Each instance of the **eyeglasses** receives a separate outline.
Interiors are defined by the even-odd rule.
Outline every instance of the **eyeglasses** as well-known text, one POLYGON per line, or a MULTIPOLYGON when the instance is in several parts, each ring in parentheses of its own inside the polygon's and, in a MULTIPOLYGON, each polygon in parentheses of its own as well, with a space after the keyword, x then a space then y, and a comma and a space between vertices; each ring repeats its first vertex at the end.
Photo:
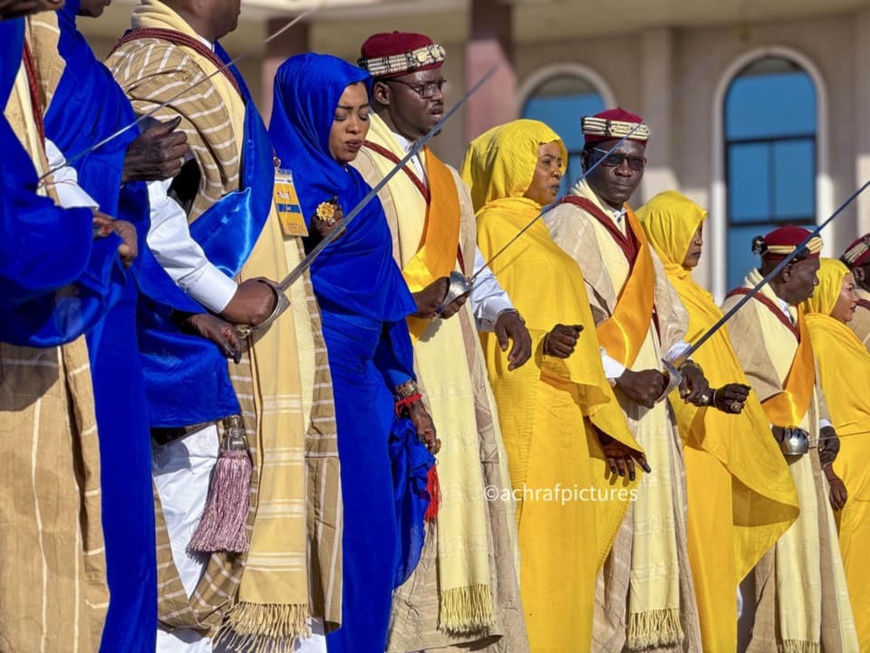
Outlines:
POLYGON ((389 83, 398 83, 406 86, 413 90, 422 99, 430 99, 440 92, 446 81, 442 79, 435 82, 431 82, 421 85, 416 85, 396 79, 386 79, 385 81, 389 83))
POLYGON ((636 157, 627 155, 620 153, 611 153, 596 147, 591 149, 606 156, 602 158, 600 165, 603 167, 614 168, 622 167, 623 162, 627 162, 631 170, 638 171, 643 171, 647 163, 646 157, 636 157))

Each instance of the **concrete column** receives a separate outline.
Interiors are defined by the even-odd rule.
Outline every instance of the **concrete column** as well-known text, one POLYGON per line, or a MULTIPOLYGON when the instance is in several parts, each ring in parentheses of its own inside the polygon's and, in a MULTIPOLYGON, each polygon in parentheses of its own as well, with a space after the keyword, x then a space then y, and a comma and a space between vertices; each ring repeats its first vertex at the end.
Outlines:
POLYGON ((676 153, 673 143, 673 126, 675 105, 673 90, 673 31, 669 28, 657 28, 643 32, 641 39, 641 52, 639 64, 641 72, 641 105, 637 109, 651 129, 651 138, 646 154, 648 161, 640 191, 640 201, 634 200, 638 205, 662 191, 679 189, 673 167, 673 158, 676 153))
POLYGON ((471 98, 466 106, 465 135, 469 141, 490 128, 517 118, 515 102, 517 81, 513 62, 512 11, 510 5, 497 0, 471 0, 469 40, 466 46, 466 88, 470 88, 495 64, 502 64, 494 76, 471 98))
MULTIPOLYGON (((261 72, 262 86, 262 99, 260 103, 261 113, 267 123, 271 117, 273 94, 273 82, 278 67, 288 58, 293 55, 305 53, 310 51, 310 25, 303 21, 298 23, 274 40, 268 43, 263 56, 261 72)), ((272 18, 267 21, 267 37, 275 33, 287 24, 290 19, 286 17, 272 18)))
MULTIPOLYGON (((870 9, 864 9, 856 13, 855 30, 855 58, 854 73, 855 105, 854 112, 856 171, 856 188, 870 180, 870 80, 867 73, 870 68, 870 9)), ((870 190, 863 193, 857 200, 857 233, 862 234, 870 232, 870 190)), ((843 247, 847 246, 855 236, 843 241, 843 247)))

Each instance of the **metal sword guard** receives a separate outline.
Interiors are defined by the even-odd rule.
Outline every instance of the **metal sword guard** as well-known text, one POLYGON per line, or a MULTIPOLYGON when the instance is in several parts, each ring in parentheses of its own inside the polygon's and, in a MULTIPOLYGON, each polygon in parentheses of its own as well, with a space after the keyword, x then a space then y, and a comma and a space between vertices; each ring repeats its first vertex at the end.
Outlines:
POLYGON ((285 311, 289 308, 291 303, 287 296, 276 283, 265 279, 260 280, 269 285, 275 294, 276 298, 276 304, 271 314, 261 323, 255 326, 248 325, 244 324, 234 325, 234 329, 239 337, 245 339, 259 332, 267 330, 271 324, 285 311))
POLYGON ((798 427, 785 427, 783 430, 783 438, 780 444, 780 449, 785 456, 791 456, 795 457, 809 453, 809 438, 806 431, 798 427))
POLYGON ((449 276, 449 283, 447 295, 438 308, 436 312, 440 315, 451 303, 460 297, 471 292, 472 286, 469 278, 456 271, 452 271, 449 276))
POLYGON ((682 374, 673 362, 669 361, 666 359, 662 359, 662 361, 667 378, 667 385, 661 396, 657 400, 657 402, 664 401, 670 394, 674 390, 679 387, 682 382, 683 378, 682 374))

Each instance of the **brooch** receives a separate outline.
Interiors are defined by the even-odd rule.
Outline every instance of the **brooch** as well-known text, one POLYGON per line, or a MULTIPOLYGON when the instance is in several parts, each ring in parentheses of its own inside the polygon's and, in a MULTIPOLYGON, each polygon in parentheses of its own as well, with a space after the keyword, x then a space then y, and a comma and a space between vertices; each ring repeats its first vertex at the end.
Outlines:
POLYGON ((335 215, 337 208, 336 204, 334 200, 326 201, 319 204, 316 210, 315 215, 318 219, 324 222, 331 227, 337 222, 335 215))

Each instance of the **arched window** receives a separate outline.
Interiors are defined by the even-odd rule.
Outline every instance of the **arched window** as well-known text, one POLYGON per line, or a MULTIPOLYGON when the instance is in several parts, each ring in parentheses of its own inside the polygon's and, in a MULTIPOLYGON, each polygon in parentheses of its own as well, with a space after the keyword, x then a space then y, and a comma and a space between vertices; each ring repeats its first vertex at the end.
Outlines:
POLYGON ((747 271, 757 263, 750 250, 751 239, 779 226, 790 225, 814 225, 816 213, 817 133, 817 93, 812 79, 803 68, 788 58, 777 56, 767 56, 755 60, 740 71, 729 84, 724 105, 725 165, 727 190, 727 281, 729 289, 739 285, 747 271))
POLYGON ((564 141, 569 154, 568 168, 562 183, 562 194, 566 193, 572 183, 581 173, 580 155, 584 142, 580 124, 581 116, 595 114, 605 109, 605 100, 594 85, 582 77, 572 74, 556 74, 535 87, 522 108, 522 117, 541 121, 547 124, 559 134, 564 141))

